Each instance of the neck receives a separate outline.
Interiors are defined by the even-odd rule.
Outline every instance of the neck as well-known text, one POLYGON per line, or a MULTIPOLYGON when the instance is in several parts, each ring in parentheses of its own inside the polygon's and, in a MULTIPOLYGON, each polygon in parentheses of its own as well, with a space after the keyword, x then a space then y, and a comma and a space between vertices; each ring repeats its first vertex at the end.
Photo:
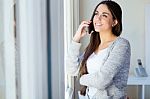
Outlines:
POLYGON ((103 33, 101 31, 100 36, 101 44, 103 44, 107 42, 111 42, 111 41, 115 40, 116 36, 111 32, 107 32, 103 33))

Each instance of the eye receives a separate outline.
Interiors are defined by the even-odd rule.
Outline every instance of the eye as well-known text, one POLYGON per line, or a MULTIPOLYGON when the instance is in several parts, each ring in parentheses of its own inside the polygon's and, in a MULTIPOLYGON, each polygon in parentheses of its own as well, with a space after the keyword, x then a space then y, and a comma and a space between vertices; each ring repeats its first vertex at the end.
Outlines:
POLYGON ((94 15, 98 15, 98 14, 97 10, 94 14, 94 15))
POLYGON ((103 17, 107 18, 108 16, 106 14, 102 14, 103 17))

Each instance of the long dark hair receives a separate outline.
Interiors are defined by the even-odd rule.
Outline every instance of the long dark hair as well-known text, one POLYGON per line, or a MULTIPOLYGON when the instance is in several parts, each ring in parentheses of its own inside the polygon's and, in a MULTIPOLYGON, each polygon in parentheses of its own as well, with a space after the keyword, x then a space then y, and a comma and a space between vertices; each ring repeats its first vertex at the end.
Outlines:
MULTIPOLYGON (((105 0, 101 2, 95 7, 93 14, 91 18, 91 22, 92 21, 89 27, 89 32, 91 33, 90 42, 85 50, 85 51, 82 62, 81 63, 80 72, 80 76, 85 75, 83 74, 88 74, 87 68, 86 64, 87 60, 92 53, 97 49, 101 42, 99 33, 94 30, 93 21, 94 15, 95 17, 95 12, 100 4, 105 4, 110 11, 113 17, 113 20, 117 20, 119 22, 113 27, 112 28, 112 33, 117 36, 121 36, 120 35, 122 31, 122 12, 121 8, 116 2, 109 0, 105 0)), ((81 85, 80 86, 80 93, 81 95, 85 95, 86 94, 86 90, 87 86, 81 85)))

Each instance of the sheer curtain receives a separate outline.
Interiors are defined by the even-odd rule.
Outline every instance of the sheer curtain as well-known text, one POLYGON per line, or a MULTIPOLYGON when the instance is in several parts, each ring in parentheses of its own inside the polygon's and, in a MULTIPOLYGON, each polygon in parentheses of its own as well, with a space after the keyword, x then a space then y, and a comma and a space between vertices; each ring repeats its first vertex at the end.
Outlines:
POLYGON ((16 6, 17 12, 16 10, 17 16, 17 21, 16 25, 17 29, 18 45, 19 49, 20 67, 20 83, 21 90, 20 88, 21 95, 21 99, 48 99, 48 94, 47 67, 47 25, 46 5, 46 0, 36 0, 17 0, 16 2, 16 6))

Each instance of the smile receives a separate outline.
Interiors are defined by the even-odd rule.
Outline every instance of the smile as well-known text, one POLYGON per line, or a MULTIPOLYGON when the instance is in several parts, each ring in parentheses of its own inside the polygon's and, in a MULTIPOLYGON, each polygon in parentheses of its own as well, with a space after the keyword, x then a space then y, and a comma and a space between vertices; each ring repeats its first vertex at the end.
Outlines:
POLYGON ((101 26, 103 25, 99 23, 95 23, 95 26, 101 26))

